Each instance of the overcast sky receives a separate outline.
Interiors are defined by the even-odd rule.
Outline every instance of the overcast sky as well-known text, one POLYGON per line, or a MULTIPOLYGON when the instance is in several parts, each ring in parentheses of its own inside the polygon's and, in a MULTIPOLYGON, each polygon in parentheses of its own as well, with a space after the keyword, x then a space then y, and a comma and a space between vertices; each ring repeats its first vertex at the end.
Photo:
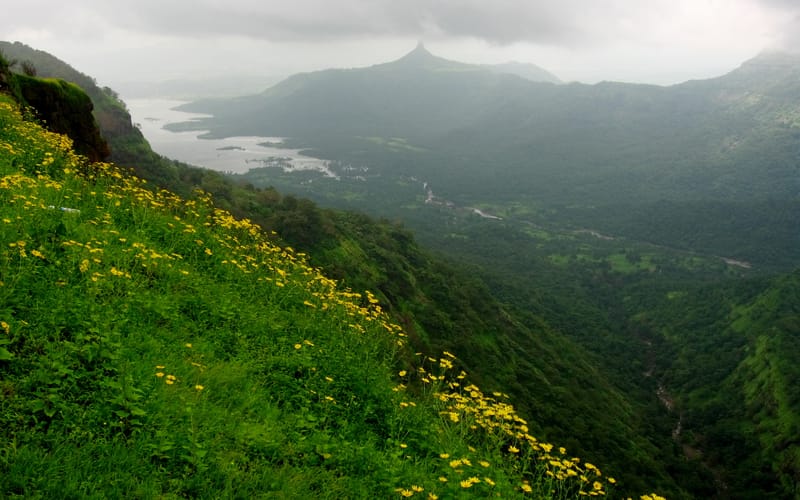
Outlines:
POLYGON ((721 75, 767 48, 800 49, 800 0, 239 0, 58 0, 20 0, 5 3, 0 21, 0 39, 22 42, 55 55, 114 89, 129 81, 156 81, 174 78, 205 78, 222 72, 276 77, 316 69, 365 66, 399 58, 422 39, 433 53, 454 60, 476 63, 516 61, 536 63, 565 80, 592 83, 603 80, 666 84, 721 75))

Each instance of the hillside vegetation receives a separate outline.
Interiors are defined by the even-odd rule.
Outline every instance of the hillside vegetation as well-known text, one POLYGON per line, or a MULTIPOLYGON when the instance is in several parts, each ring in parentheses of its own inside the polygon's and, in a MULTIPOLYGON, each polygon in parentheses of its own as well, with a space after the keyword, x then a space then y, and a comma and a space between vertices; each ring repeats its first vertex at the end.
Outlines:
POLYGON ((796 359, 800 348, 800 271, 773 278, 732 284, 726 287, 703 288, 687 294, 674 296, 669 303, 637 317, 642 329, 655 332, 665 340, 659 358, 666 375, 663 383, 673 391, 679 436, 690 455, 704 449, 706 461, 718 469, 717 478, 733 498, 793 498, 800 492, 800 401, 797 388, 800 384, 800 369, 796 359))
POLYGON ((293 498, 485 496, 573 496, 605 494, 615 482, 593 466, 535 438, 502 393, 487 394, 469 382, 452 353, 432 355, 409 352, 404 330, 390 321, 373 295, 343 289, 308 264, 305 255, 279 245, 256 225, 215 207, 206 193, 187 199, 155 188, 111 164, 92 162, 74 153, 71 140, 24 119, 11 98, 0 95, 0 297, 0 372, 2 376, 0 487, 3 497, 106 497, 133 496, 256 497, 277 494, 293 498))
MULTIPOLYGON (((530 432, 538 437, 560 443, 585 460, 605 464, 605 471, 620 479, 619 490, 631 495, 653 487, 676 498, 684 494, 670 475, 669 469, 694 469, 696 464, 685 464, 667 436, 669 431, 653 430, 660 409, 653 393, 646 393, 645 402, 638 400, 646 389, 638 388, 635 395, 611 381, 605 371, 598 368, 598 361, 608 351, 589 352, 552 326, 540 314, 541 304, 512 311, 493 295, 474 268, 455 264, 418 246, 413 235, 397 223, 376 220, 356 213, 321 209, 308 200, 280 194, 273 189, 239 185, 216 172, 192 167, 155 155, 135 127, 130 134, 117 135, 116 130, 125 130, 124 121, 113 126, 99 118, 98 122, 112 148, 112 158, 141 158, 145 168, 135 163, 130 165, 138 175, 182 195, 191 196, 196 187, 213 194, 215 205, 254 222, 269 231, 275 231, 274 240, 308 253, 309 262, 353 290, 371 289, 395 322, 403 326, 415 351, 455 353, 461 365, 485 391, 509 393, 520 415, 529 421, 530 432)), ((122 104, 107 97, 114 92, 93 90, 101 95, 93 112, 97 119, 107 107, 122 109, 122 104)), ((18 58, 46 59, 52 57, 18 44, 10 44, 18 58)), ((76 70, 53 61, 42 67, 58 68, 47 76, 75 77, 76 70)), ((592 336, 594 331, 588 328, 583 335, 592 336)))

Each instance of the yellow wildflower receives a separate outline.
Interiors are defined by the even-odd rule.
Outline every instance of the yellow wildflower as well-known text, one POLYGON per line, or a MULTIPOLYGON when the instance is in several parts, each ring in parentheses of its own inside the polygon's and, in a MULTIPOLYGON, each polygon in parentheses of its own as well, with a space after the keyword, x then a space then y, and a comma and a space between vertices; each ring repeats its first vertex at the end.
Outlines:
POLYGON ((467 479, 460 482, 460 486, 463 488, 470 488, 475 484, 482 482, 479 478, 475 477, 471 477, 467 479))

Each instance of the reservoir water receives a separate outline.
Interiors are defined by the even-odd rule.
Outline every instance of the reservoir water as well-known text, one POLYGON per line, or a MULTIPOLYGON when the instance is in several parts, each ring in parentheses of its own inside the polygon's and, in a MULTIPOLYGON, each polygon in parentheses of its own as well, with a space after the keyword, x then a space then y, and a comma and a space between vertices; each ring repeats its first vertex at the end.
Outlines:
POLYGON ((268 166, 277 167, 288 171, 301 170, 317 170, 331 177, 336 177, 330 170, 328 161, 303 155, 299 150, 276 147, 284 139, 273 137, 233 137, 221 139, 202 139, 198 137, 205 131, 173 132, 163 128, 166 124, 189 121, 209 115, 184 112, 172 109, 185 102, 171 99, 130 99, 125 101, 134 122, 139 125, 142 132, 154 151, 166 157, 193 165, 223 172, 244 173, 250 169, 268 166))

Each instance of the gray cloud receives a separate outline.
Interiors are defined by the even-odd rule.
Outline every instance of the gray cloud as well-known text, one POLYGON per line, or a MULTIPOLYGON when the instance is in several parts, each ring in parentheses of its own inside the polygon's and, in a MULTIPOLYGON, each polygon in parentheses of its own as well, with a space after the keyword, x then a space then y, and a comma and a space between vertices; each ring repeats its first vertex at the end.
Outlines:
MULTIPOLYGON (((6 9, 7 29, 0 19, 0 29, 12 30, 22 22, 26 12, 36 11, 36 21, 72 35, 92 36, 91 29, 87 29, 87 19, 101 32, 104 25, 120 27, 135 33, 169 35, 202 39, 222 36, 241 37, 278 42, 309 42, 366 38, 475 38, 500 46, 519 42, 563 46, 582 46, 602 44, 609 40, 633 37, 636 30, 641 29, 642 21, 671 17, 681 7, 668 0, 607 0, 601 1, 567 0, 361 0, 141 0, 124 2, 109 0, 77 0, 73 2, 57 2, 41 0, 14 3, 6 9)), ((747 3, 793 16, 800 13, 796 0, 737 0, 738 4, 747 3)), ((29 19, 32 30, 37 24, 29 19)))
POLYGON ((660 82, 714 75, 733 67, 774 41, 784 48, 800 48, 800 7, 797 0, 452 0, 135 0, 27 0, 8 3, 0 17, 0 37, 21 41, 49 51, 97 75, 158 74, 208 73, 223 68, 251 67, 262 71, 293 72, 333 66, 358 66, 378 63, 423 39, 442 56, 458 60, 484 62, 517 59, 541 63, 564 78, 581 80, 618 79, 660 82))
POLYGON ((757 4, 771 10, 784 19, 780 24, 778 33, 776 33, 776 48, 798 52, 800 52, 800 3, 796 0, 756 0, 757 4))
MULTIPOLYGON (((92 16, 102 15, 108 23, 136 32, 187 37, 237 36, 273 41, 308 41, 372 37, 467 37, 481 39, 493 44, 506 44, 520 41, 549 44, 581 43, 596 40, 602 31, 592 26, 600 16, 612 20, 607 27, 613 27, 613 19, 643 10, 640 0, 611 0, 603 3, 574 0, 551 1, 483 0, 296 0, 289 1, 219 0, 187 1, 139 0, 135 2, 116 2, 105 0, 88 0, 59 3, 27 0, 41 6, 42 15, 57 23, 60 18, 63 31, 90 12, 92 16)), ((655 4, 666 4, 661 0, 657 0, 655 4)))
POLYGON ((756 0, 756 3, 767 7, 771 7, 781 9, 792 10, 796 11, 800 9, 800 6, 798 6, 797 0, 756 0))

